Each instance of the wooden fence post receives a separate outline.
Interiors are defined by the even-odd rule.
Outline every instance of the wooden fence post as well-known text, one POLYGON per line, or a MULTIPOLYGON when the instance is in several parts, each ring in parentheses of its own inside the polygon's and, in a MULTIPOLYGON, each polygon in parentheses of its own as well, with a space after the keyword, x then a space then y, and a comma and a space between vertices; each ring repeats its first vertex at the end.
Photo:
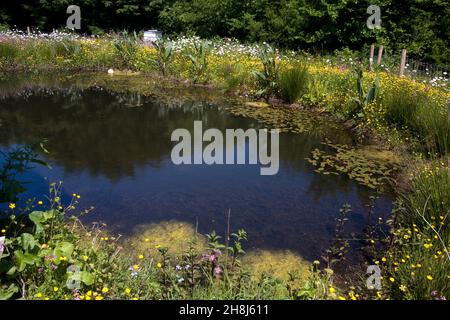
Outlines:
POLYGON ((379 48, 378 52, 377 65, 381 65, 383 52, 384 48, 384 47, 382 44, 379 48))
POLYGON ((27 27, 27 34, 30 35, 31 33, 30 27, 28 25, 27 27))
POLYGON ((401 57, 400 70, 399 75, 400 77, 404 76, 404 72, 406 63, 407 50, 403 48, 401 57))
POLYGON ((375 44, 372 44, 370 48, 370 52, 369 65, 370 71, 373 71, 374 54, 375 48, 375 44))

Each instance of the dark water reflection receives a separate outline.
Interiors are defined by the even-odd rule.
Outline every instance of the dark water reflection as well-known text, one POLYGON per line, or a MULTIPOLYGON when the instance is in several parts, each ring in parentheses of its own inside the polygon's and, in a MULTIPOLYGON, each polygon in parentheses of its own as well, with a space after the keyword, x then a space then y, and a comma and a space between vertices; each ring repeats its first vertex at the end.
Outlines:
MULTIPOLYGON (((266 249, 290 249, 311 260, 317 258, 329 242, 334 232, 335 218, 344 202, 351 204, 353 209, 347 231, 360 231, 365 223, 370 191, 342 177, 315 174, 312 168, 305 160, 324 138, 311 133, 298 134, 281 134, 280 139, 280 170, 277 176, 259 176, 259 165, 224 166, 189 165, 175 166, 170 161, 171 148, 170 135, 175 128, 187 128, 192 131, 194 120, 203 120, 203 128, 260 128, 256 121, 231 115, 225 109, 232 101, 201 100, 192 96, 186 99, 174 99, 169 103, 153 97, 146 97, 133 93, 112 93, 100 88, 79 89, 68 88, 61 90, 27 90, 20 95, 0 98, 0 143, 3 149, 16 144, 32 143, 46 137, 50 154, 46 156, 53 169, 36 168, 25 178, 33 182, 26 196, 40 196, 47 192, 48 181, 64 180, 65 197, 75 192, 82 195, 82 205, 96 207, 94 213, 86 217, 86 221, 104 221, 114 230, 129 235, 137 225, 169 220, 183 221, 198 225, 200 232, 205 233, 214 229, 221 233, 226 230, 226 213, 231 210, 231 229, 246 228, 250 241, 247 247, 256 247, 266 249)), ((390 197, 381 197, 377 203, 376 212, 383 217, 388 215, 391 205, 390 197)), ((330 127, 328 137, 340 142, 350 142, 350 137, 344 132, 330 127)))

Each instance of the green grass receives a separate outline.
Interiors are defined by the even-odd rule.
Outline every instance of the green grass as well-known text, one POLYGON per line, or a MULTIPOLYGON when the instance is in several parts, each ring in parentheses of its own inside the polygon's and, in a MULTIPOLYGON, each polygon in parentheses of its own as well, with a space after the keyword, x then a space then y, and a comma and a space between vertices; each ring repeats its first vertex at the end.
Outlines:
POLYGON ((450 230, 448 222, 450 218, 450 181, 448 167, 436 162, 431 165, 421 169, 412 179, 411 184, 412 190, 403 199, 393 217, 392 242, 386 256, 386 260, 383 264, 386 271, 385 278, 385 284, 390 290, 391 297, 395 299, 438 299, 442 296, 449 297, 450 293, 449 281, 450 277, 450 257, 448 252, 450 240, 450 230))
POLYGON ((278 84, 281 98, 289 103, 293 103, 298 101, 308 90, 309 74, 307 69, 307 65, 300 63, 296 63, 290 68, 286 69, 282 69, 278 78, 278 84))
POLYGON ((443 155, 447 155, 450 149, 450 124, 448 110, 435 103, 422 92, 413 92, 405 88, 399 89, 384 93, 382 102, 386 110, 385 117, 388 124, 393 125, 401 129, 409 131, 420 138, 425 151, 429 151, 443 155))

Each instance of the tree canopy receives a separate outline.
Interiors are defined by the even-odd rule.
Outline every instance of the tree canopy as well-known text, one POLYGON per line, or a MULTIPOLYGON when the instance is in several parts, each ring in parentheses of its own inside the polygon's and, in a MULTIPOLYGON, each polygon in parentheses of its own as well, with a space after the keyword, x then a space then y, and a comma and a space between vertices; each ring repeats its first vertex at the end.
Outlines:
POLYGON ((0 5, 0 23, 23 29, 29 26, 46 31, 65 26, 67 16, 66 7, 72 4, 81 6, 82 28, 81 32, 92 33, 115 30, 141 30, 155 28, 169 35, 178 34, 194 34, 207 38, 216 36, 225 37, 233 37, 246 42, 265 41, 284 48, 301 49, 330 52, 336 49, 348 48, 357 50, 375 41, 394 51, 406 48, 413 57, 440 64, 450 65, 450 8, 448 0, 114 0, 22 0, 18 1, 4 0, 0 5), (371 30, 366 27, 368 5, 380 5, 382 22, 380 30, 371 30))

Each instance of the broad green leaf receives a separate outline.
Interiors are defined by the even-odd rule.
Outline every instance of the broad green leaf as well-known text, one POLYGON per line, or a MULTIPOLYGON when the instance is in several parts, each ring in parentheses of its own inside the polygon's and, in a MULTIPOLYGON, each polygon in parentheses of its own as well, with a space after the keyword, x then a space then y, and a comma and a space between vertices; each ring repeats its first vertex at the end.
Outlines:
POLYGON ((13 295, 19 291, 18 287, 16 285, 12 284, 6 288, 0 287, 0 300, 6 300, 10 299, 13 295))
POLYGON ((27 265, 32 265, 36 263, 39 259, 36 255, 29 253, 24 253, 20 250, 16 250, 14 253, 17 263, 18 267, 18 271, 21 272, 25 269, 27 265))
POLYGON ((43 232, 43 228, 42 224, 44 221, 44 212, 40 211, 35 211, 29 214, 29 219, 35 224, 36 228, 36 233, 38 233, 38 234, 43 232))
POLYGON ((54 250, 54 255, 59 259, 60 257, 64 257, 68 258, 71 257, 72 254, 74 249, 74 245, 72 243, 66 242, 61 242, 57 244, 54 250))
POLYGON ((32 250, 36 245, 37 243, 33 236, 34 235, 32 235, 28 233, 23 233, 21 236, 21 242, 22 248, 26 251, 32 250))
POLYGON ((94 277, 92 273, 85 271, 81 271, 80 274, 80 280, 85 284, 89 286, 93 284, 94 282, 94 277))

